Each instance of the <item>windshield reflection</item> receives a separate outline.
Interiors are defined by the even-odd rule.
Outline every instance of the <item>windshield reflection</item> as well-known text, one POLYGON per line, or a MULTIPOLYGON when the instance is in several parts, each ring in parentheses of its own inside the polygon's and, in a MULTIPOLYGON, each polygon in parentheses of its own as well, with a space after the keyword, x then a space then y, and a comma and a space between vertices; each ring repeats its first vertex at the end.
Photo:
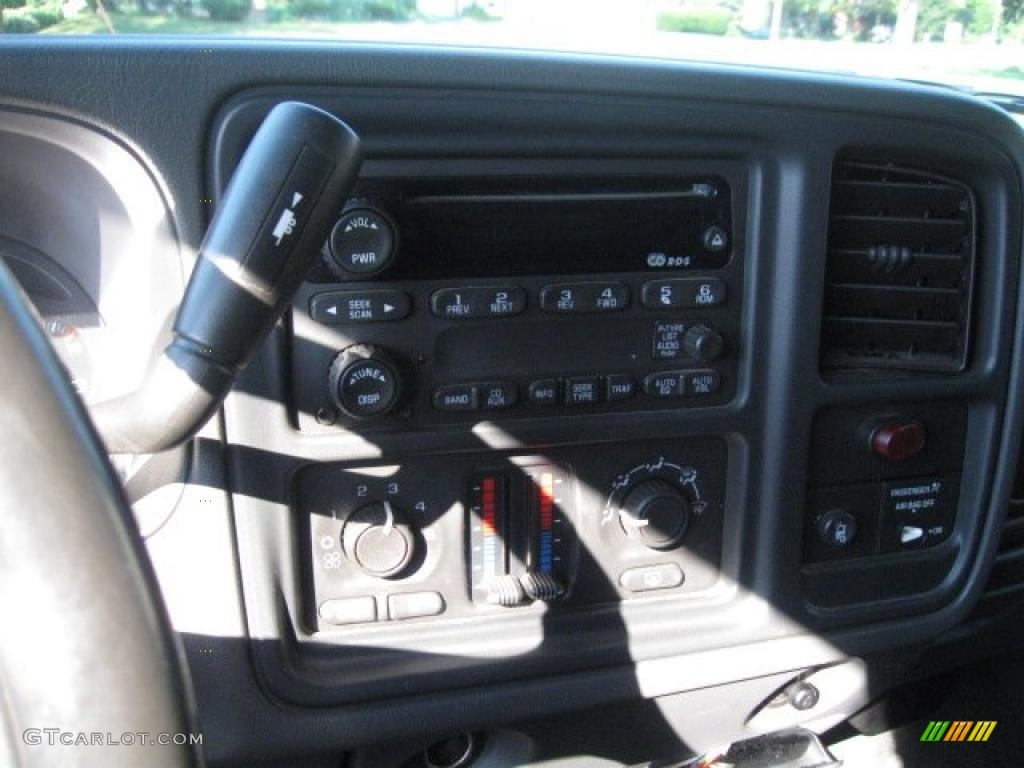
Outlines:
POLYGON ((415 44, 460 45, 652 57, 835 72, 939 82, 986 92, 1024 94, 1024 0, 67 0, 1 0, 0 17, 5 33, 58 35, 137 34, 311 38, 415 44))

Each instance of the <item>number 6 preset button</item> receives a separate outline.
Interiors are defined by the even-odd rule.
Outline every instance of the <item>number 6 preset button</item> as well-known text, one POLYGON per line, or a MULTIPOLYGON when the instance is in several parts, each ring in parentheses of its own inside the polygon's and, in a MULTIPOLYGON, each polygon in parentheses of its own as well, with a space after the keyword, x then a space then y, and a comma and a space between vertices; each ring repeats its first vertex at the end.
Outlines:
POLYGON ((449 319, 466 319, 506 317, 520 314, 526 308, 526 292, 519 286, 464 286, 437 290, 431 295, 430 304, 432 315, 449 319))
POLYGON ((540 294, 540 306, 544 311, 564 314, 605 312, 621 310, 629 306, 630 292, 627 284, 620 282, 594 282, 590 283, 571 283, 547 285, 542 288, 540 294))

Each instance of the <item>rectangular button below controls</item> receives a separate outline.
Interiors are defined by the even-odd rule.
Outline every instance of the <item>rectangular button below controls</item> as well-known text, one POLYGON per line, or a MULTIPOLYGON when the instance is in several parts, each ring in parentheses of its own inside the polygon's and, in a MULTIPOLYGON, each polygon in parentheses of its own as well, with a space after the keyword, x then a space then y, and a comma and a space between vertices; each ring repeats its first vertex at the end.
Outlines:
POLYGON ((674 563, 656 565, 629 569, 623 572, 620 576, 619 582, 622 587, 633 592, 641 592, 678 587, 684 580, 684 574, 678 565, 674 563))
POLYGON ((434 394, 433 402, 436 409, 446 411, 470 411, 478 409, 478 393, 475 385, 451 385, 438 388, 434 394))
POLYGON ((681 278, 648 281, 643 284, 641 291, 641 302, 643 306, 652 309, 668 309, 691 308, 717 306, 725 302, 727 291, 725 282, 716 278, 681 278))
POLYGON ((506 382, 497 382, 476 385, 479 395, 479 407, 486 409, 500 409, 512 406, 516 401, 516 385, 506 382))
POLYGON ((591 404, 600 402, 599 378, 595 376, 579 377, 567 379, 564 383, 566 405, 574 405, 591 404))
POLYGON ((711 370, 687 371, 683 376, 683 387, 685 395, 702 396, 708 396, 715 393, 719 390, 721 383, 721 376, 717 371, 711 370))
POLYGON ((662 372, 649 374, 644 380, 644 392, 650 396, 662 398, 680 397, 683 393, 683 373, 678 371, 662 372))
POLYGON ((411 300, 405 292, 394 290, 368 290, 364 291, 336 291, 317 294, 310 301, 310 314, 313 319, 321 323, 331 325, 353 323, 365 323, 397 320, 405 318, 411 310, 411 300))
POLYGON ((371 596, 326 600, 319 607, 320 618, 326 623, 338 625, 373 622, 377 620, 376 600, 371 596))
POLYGON ((627 375, 610 375, 605 378, 605 398, 608 402, 621 401, 631 398, 636 393, 636 384, 633 378, 627 375))
POLYGON ((431 591, 389 595, 387 599, 389 619, 400 620, 440 615, 445 609, 445 601, 440 593, 431 591))
POLYGON ((544 379, 534 381, 529 384, 527 396, 530 402, 539 405, 550 405, 558 403, 559 389, 558 381, 555 379, 544 379))

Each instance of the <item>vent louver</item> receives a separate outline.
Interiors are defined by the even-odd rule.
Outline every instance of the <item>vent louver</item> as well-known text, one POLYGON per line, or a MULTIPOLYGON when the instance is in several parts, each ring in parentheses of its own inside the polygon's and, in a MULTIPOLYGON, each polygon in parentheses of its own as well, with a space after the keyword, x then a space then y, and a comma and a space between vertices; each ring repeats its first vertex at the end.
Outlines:
POLYGON ((975 251, 974 207, 971 192, 963 185, 940 176, 887 164, 840 160, 835 165, 832 185, 822 345, 822 369, 875 368, 935 371, 960 371, 966 364, 975 251))

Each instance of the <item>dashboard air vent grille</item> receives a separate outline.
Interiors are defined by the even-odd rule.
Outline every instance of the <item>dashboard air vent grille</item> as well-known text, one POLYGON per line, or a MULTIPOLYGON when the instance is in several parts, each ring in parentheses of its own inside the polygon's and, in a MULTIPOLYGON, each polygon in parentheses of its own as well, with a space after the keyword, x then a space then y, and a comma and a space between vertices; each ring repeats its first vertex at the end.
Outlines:
POLYGON ((958 371, 966 366, 971 294, 975 256, 974 204, 970 191, 959 183, 937 175, 885 164, 840 160, 833 170, 822 347, 822 368, 885 368, 909 370, 958 371))

